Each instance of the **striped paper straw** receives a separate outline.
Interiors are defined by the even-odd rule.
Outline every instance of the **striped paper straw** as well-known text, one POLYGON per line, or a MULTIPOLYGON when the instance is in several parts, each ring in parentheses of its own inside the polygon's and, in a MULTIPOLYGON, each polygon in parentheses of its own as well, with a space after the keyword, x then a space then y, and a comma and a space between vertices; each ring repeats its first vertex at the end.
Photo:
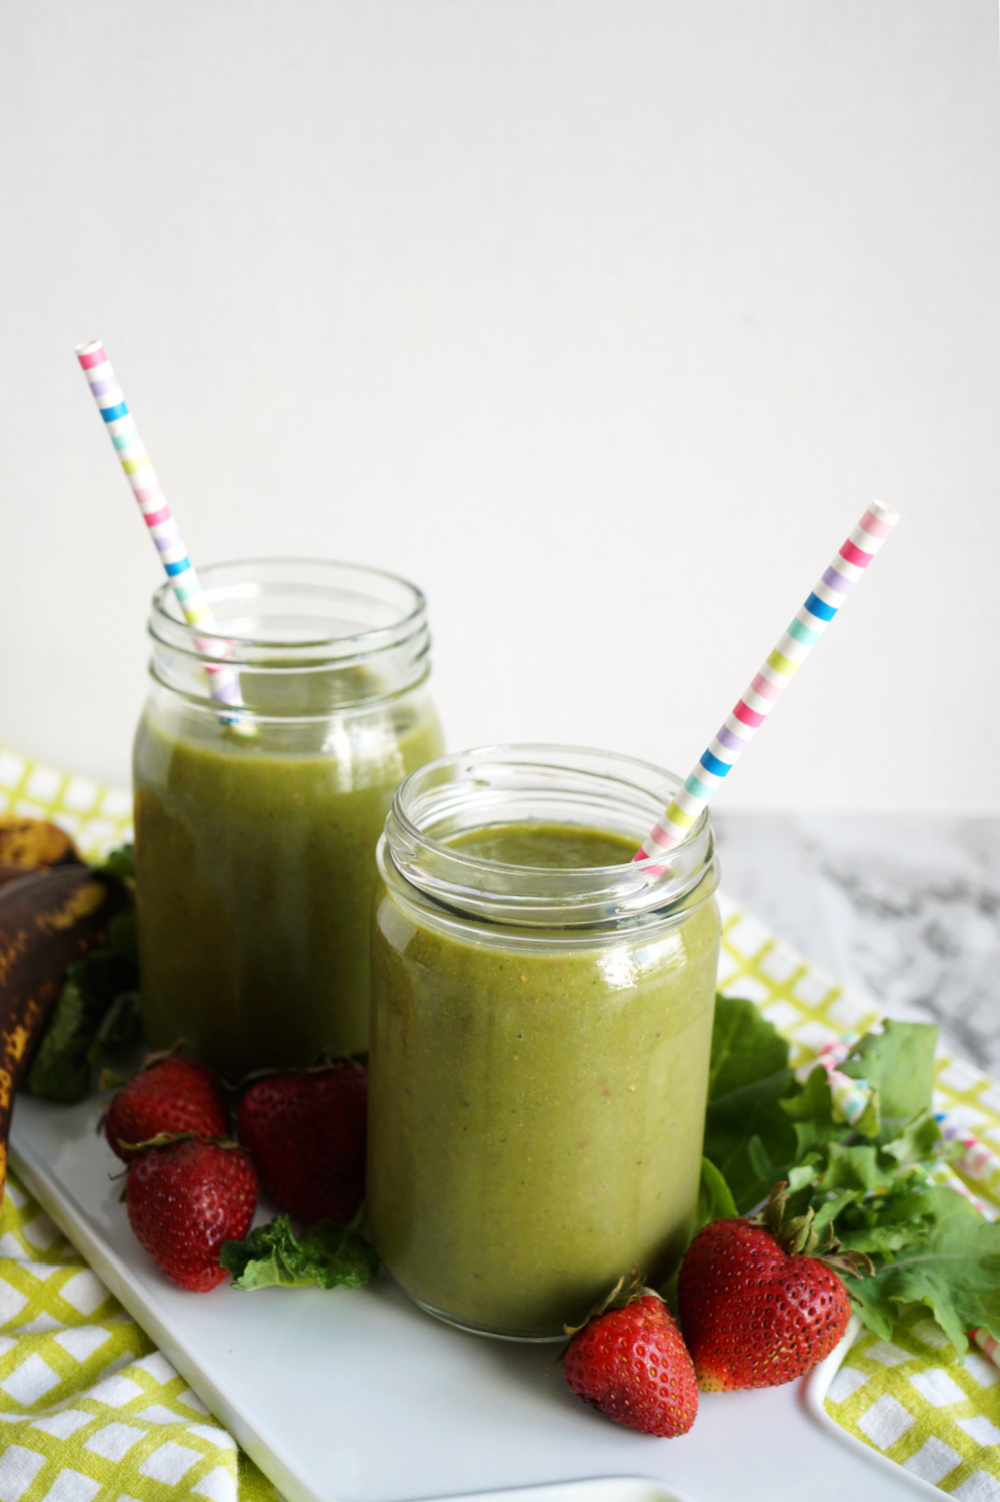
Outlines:
POLYGON ((896 510, 874 500, 804 603, 688 777, 681 792, 673 800, 636 853, 634 860, 645 860, 665 853, 681 843, 718 787, 838 611, 845 598, 863 573, 898 519, 896 510))
POLYGON ((963 1155, 954 1165, 958 1170, 974 1180, 992 1179, 1000 1169, 1000 1157, 966 1128, 960 1120, 945 1112, 940 1112, 935 1115, 945 1140, 959 1142, 963 1149, 963 1155))
MULTIPOLYGON (((77 347, 75 352, 105 424, 187 624, 215 631, 214 618, 132 415, 101 341, 95 340, 77 347)), ((220 663, 205 664, 212 700, 232 707, 242 703, 237 671, 220 663)), ((196 638, 198 650, 214 655, 225 650, 226 643, 196 638)), ((227 715, 226 723, 248 729, 248 723, 243 716, 227 715)))
POLYGON ((852 1126, 862 1119, 874 1093, 867 1079, 855 1079, 844 1074, 838 1066, 846 1060, 851 1051, 852 1045, 843 1040, 832 1040, 823 1046, 815 1059, 811 1060, 808 1066, 809 1073, 818 1062, 826 1072, 830 1086, 835 1116, 852 1126))

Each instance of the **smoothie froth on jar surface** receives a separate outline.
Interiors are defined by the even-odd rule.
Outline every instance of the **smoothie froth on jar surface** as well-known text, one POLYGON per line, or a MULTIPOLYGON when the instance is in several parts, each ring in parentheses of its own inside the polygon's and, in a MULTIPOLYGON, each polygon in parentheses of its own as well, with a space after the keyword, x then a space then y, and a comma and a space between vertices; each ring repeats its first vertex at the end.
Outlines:
POLYGON ((411 586, 374 571, 339 565, 273 562, 205 569, 201 577, 238 663, 243 703, 240 728, 225 725, 208 697, 201 653, 193 647, 191 630, 154 606, 152 686, 134 747, 136 858, 143 1021, 149 1044, 164 1048, 183 1036, 200 1057, 235 1076, 260 1067, 310 1064, 320 1055, 359 1052, 368 1045, 368 915, 376 874, 374 849, 397 781, 441 751, 441 733, 427 692, 427 633, 422 598, 411 586))
MULTIPOLYGON (((719 938, 713 846, 706 818, 681 875, 647 882, 629 860, 652 818, 665 774, 618 757, 607 771, 646 779, 653 814, 617 802, 612 780, 579 763, 567 777, 580 800, 553 797, 553 750, 535 799, 497 773, 496 763, 526 747, 471 754, 463 769, 469 797, 459 813, 455 787, 434 789, 415 814, 409 792, 434 778, 432 766, 400 788, 379 853, 383 879, 374 906, 369 1211, 377 1247, 393 1275, 423 1308, 475 1330, 521 1338, 550 1338, 583 1317, 635 1263, 652 1284, 667 1276, 685 1244, 698 1190, 719 938), (433 829, 424 849, 412 832, 423 816, 433 829), (489 821, 475 825, 477 802, 489 821)), ((448 758, 434 766, 455 769, 461 758, 448 758)))

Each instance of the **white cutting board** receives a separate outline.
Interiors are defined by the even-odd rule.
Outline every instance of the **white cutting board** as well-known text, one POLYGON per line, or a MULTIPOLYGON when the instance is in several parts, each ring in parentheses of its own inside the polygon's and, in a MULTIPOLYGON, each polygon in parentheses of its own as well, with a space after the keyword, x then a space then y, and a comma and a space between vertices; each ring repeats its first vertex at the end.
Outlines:
POLYGON ((463 1334, 417 1311, 384 1274, 365 1291, 267 1290, 241 1295, 224 1286, 204 1296, 185 1293, 166 1280, 134 1240, 110 1173, 119 1166, 95 1131, 99 1107, 94 1099, 69 1109, 19 1097, 10 1142, 14 1166, 43 1207, 237 1441, 291 1502, 399 1502, 540 1486, 536 1502, 803 1502, 908 1502, 929 1490, 897 1467, 851 1444, 809 1410, 801 1383, 761 1392, 704 1396, 692 1433, 674 1441, 643 1436, 613 1425, 570 1394, 558 1369, 547 1371, 554 1347, 520 1345, 463 1334))

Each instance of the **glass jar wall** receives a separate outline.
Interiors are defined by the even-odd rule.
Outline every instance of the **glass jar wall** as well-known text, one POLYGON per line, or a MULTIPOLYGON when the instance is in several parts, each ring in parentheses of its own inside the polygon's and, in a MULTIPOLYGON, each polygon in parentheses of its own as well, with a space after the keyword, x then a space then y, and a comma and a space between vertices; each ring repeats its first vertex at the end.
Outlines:
POLYGON ((685 1244, 698 1191, 719 940, 714 843, 707 812, 665 865, 631 862, 631 855, 680 784, 668 773, 623 757, 556 747, 504 747, 444 758, 411 775, 397 790, 379 849, 380 884, 374 904, 368 1206, 376 1246, 392 1274, 426 1311, 483 1333, 526 1339, 560 1338, 565 1323, 577 1323, 634 1264, 654 1284, 668 1274, 685 1244))
POLYGON ((233 1076, 261 1067, 311 1064, 318 1056, 359 1052, 368 1046, 369 908, 376 877, 375 848, 394 789, 402 777, 442 751, 441 733, 428 693, 429 639, 423 595, 407 582, 375 570, 334 563, 277 560, 219 565, 199 574, 215 619, 212 632, 186 625, 168 586, 154 596, 149 628, 153 643, 150 692, 134 745, 136 866, 143 1023, 151 1047, 167 1047, 183 1036, 198 1056, 233 1076), (210 695, 209 680, 220 670, 237 675, 241 706, 226 715, 210 695))

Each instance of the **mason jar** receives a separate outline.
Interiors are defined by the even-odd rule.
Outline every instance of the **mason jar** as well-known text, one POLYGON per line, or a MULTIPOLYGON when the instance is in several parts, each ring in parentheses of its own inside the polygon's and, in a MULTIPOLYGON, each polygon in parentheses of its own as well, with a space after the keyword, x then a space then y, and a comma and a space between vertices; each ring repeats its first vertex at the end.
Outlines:
POLYGON ((670 856, 634 863, 630 858, 682 783, 670 773, 621 755, 559 747, 506 745, 442 758, 411 774, 396 791, 378 849, 379 881, 373 908, 368 1207, 374 1240, 382 1259, 407 1294, 426 1311, 472 1331, 520 1339, 551 1339, 586 1315, 633 1266, 654 1287, 668 1276, 686 1244, 698 1194, 720 933, 715 846, 707 810, 670 856))
POLYGON ((429 697, 429 637, 424 597, 410 582, 373 569, 323 561, 267 560, 222 564, 199 571, 213 619, 211 629, 186 625, 169 584, 156 591, 150 613, 150 692, 134 742, 135 849, 142 1017, 148 1044, 160 1049, 183 1037, 199 1058, 234 1077, 262 1067, 307 1065, 321 1057, 358 1053, 368 1047, 369 913, 376 876, 375 849, 397 782, 442 751, 441 731, 429 697), (238 706, 226 713, 208 687, 223 674, 234 684, 238 706))

